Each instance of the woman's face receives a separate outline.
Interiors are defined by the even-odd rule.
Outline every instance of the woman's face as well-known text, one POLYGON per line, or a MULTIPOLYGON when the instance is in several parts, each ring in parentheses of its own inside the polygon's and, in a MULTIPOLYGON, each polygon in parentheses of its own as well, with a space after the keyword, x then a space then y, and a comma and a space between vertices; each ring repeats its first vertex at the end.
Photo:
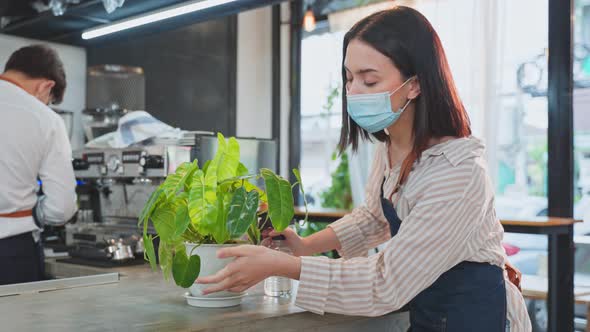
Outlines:
MULTIPOLYGON (((403 84, 406 80, 390 59, 366 43, 358 39, 354 39, 349 42, 344 63, 346 74, 346 90, 348 95, 389 92, 392 92, 403 84)), ((404 106, 408 100, 416 97, 419 92, 419 88, 414 80, 404 86, 391 96, 391 104, 394 110, 404 106)))

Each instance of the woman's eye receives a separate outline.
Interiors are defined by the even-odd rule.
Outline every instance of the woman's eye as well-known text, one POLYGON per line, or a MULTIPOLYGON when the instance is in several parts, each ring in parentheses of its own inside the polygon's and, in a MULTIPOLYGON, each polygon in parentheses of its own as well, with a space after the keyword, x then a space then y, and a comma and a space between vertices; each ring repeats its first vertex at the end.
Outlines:
POLYGON ((377 83, 375 82, 366 82, 364 83, 367 87, 371 87, 375 85, 377 83))

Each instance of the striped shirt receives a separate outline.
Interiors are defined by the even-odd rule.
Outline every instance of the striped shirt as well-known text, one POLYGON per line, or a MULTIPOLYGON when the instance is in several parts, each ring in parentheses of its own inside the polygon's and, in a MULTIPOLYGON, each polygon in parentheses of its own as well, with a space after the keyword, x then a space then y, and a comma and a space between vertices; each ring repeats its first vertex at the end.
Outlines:
MULTIPOLYGON (((400 171, 400 165, 389 169, 386 144, 380 144, 377 148, 366 190, 366 202, 330 226, 334 230, 341 245, 341 259, 329 259, 325 257, 302 257, 300 280, 296 303, 301 308, 320 314, 328 312, 350 315, 378 316, 400 309, 417 295, 435 282, 442 274, 463 261, 489 263, 503 268, 506 257, 501 242, 504 231, 494 211, 494 188, 488 176, 482 141, 472 137, 450 140, 433 146, 423 152, 420 161, 416 162, 406 182, 398 192, 392 196, 398 214, 402 221, 398 234, 391 239, 388 223, 383 214, 380 198, 382 182, 384 197, 391 197, 400 171), (384 249, 377 254, 367 257, 368 251, 381 243, 386 243, 384 249)), ((530 331, 531 326, 523 298, 517 288, 509 281, 505 271, 507 303, 507 316, 513 332, 530 331)))

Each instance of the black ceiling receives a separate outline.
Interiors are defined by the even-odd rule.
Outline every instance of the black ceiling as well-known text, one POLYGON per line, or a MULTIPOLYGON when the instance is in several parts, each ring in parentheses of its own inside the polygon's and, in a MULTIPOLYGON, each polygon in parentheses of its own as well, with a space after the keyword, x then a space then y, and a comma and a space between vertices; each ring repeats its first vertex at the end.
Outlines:
POLYGON ((80 31, 99 25, 179 3, 186 0, 126 0, 122 7, 109 14, 106 11, 101 0, 82 0, 76 5, 70 5, 63 16, 56 16, 49 10, 39 13, 30 5, 37 0, 2 0, 0 7, 0 17, 8 18, 9 23, 0 29, 0 33, 16 35, 24 37, 57 42, 77 44, 83 43, 80 37, 80 31))
MULTIPOLYGON (((222 16, 253 8, 274 4, 288 0, 240 0, 225 8, 225 12, 213 10, 209 12, 175 19, 170 22, 161 22, 157 25, 113 37, 104 38, 99 41, 85 41, 81 39, 81 31, 98 25, 119 20, 136 15, 188 1, 189 0, 126 0, 123 6, 108 15, 101 0, 79 0, 78 4, 68 6, 64 14, 56 17, 50 10, 39 12, 33 8, 33 3, 48 3, 50 0, 0 0, 0 33, 15 35, 28 38, 85 46, 131 35, 143 33, 151 33, 222 16)), ((301 1, 307 9, 309 4, 317 18, 322 19, 331 12, 385 0, 305 0, 301 1)))
POLYGON ((191 14, 137 29, 98 40, 85 41, 80 38, 82 31, 96 26, 185 2, 190 0, 126 0, 123 6, 108 15, 101 0, 80 0, 78 4, 68 6, 64 14, 60 16, 55 16, 50 9, 39 13, 31 7, 32 3, 42 1, 48 2, 48 0, 0 0, 0 18, 8 19, 9 23, 0 28, 0 33, 15 35, 28 38, 85 46, 140 34, 147 34, 175 28, 181 26, 236 13, 242 11, 278 3, 287 0, 238 0, 231 4, 200 12, 191 14))

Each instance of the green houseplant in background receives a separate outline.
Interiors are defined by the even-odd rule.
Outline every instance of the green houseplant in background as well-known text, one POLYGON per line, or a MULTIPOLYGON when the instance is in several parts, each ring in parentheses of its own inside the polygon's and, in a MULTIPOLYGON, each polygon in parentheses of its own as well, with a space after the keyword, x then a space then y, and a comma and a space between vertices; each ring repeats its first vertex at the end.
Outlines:
POLYGON ((154 271, 159 263, 165 279, 173 278, 176 284, 184 288, 190 288, 190 294, 187 298, 190 304, 202 306, 222 306, 239 304, 241 296, 234 293, 224 293, 214 294, 215 298, 201 296, 201 286, 193 283, 200 274, 211 275, 223 268, 230 260, 216 258, 216 251, 221 247, 246 243, 257 244, 260 237, 260 230, 266 223, 259 223, 259 216, 266 215, 276 230, 281 232, 288 226, 294 215, 294 209, 292 189, 296 185, 301 183, 298 170, 292 170, 299 181, 292 185, 286 180, 268 169, 262 169, 253 175, 240 161, 240 150, 238 142, 234 137, 227 139, 218 133, 218 147, 213 159, 205 162, 200 169, 198 160, 180 165, 150 196, 140 215, 139 223, 143 228, 143 236, 146 258, 154 271), (252 181, 263 177, 265 189, 258 188, 252 181), (154 238, 159 238, 158 262, 155 255, 154 238), (148 225, 151 221, 157 234, 153 237, 148 231, 148 225), (232 301, 220 302, 218 298, 227 298, 232 301))
MULTIPOLYGON (((332 160, 340 159, 337 167, 331 174, 331 185, 319 194, 322 208, 330 208, 350 210, 354 207, 353 202, 349 171, 348 157, 346 152, 344 152, 338 157, 337 152, 334 152, 332 156, 332 160)), ((309 221, 305 227, 301 227, 298 233, 303 237, 309 236, 317 232, 324 230, 329 224, 325 222, 319 222, 309 221)), ((322 253, 322 255, 332 258, 339 258, 338 254, 335 250, 330 252, 322 253)))
POLYGON ((332 156, 332 160, 335 160, 339 158, 339 163, 336 169, 331 174, 331 186, 319 194, 321 201, 321 206, 325 208, 330 208, 345 209, 349 210, 353 208, 352 192, 351 188, 350 179, 348 157, 346 152, 343 152, 339 157, 335 151, 332 156))
MULTIPOLYGON (((322 208, 352 209, 353 205, 349 171, 349 161, 347 153, 344 152, 339 155, 337 150, 331 155, 332 161, 338 160, 338 166, 331 174, 331 186, 319 193, 322 208)), ((330 122, 330 117, 334 114, 333 110, 336 100, 340 98, 342 89, 340 83, 332 84, 328 87, 326 101, 322 108, 321 117, 330 122)))
MULTIPOLYGON (((331 174, 331 183, 329 187, 319 193, 320 204, 322 208, 328 208, 345 209, 349 210, 353 208, 352 192, 351 188, 349 170, 349 159, 346 151, 338 156, 338 151, 332 152, 332 161, 339 161, 336 168, 331 174)), ((326 100, 322 108, 320 115, 328 123, 334 114, 333 110, 336 100, 341 97, 342 86, 338 83, 328 85, 326 100)), ((298 234, 303 237, 309 236, 326 228, 328 223, 310 220, 304 225, 298 226, 298 234)), ((335 258, 339 257, 336 251, 321 254, 330 257, 335 258)))

